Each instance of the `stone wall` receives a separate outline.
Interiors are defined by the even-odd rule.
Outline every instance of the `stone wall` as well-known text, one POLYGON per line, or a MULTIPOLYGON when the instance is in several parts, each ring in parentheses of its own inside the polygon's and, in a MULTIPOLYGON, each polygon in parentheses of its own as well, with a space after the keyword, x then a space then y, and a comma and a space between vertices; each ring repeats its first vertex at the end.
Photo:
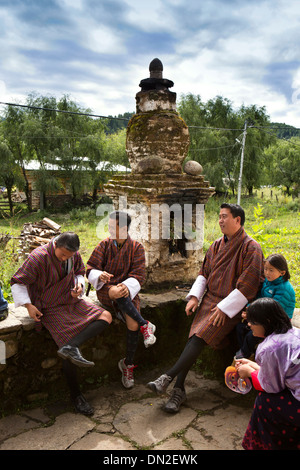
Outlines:
MULTIPOLYGON (((68 392, 64 378, 61 372, 61 360, 57 355, 57 347, 47 330, 43 329, 39 334, 35 329, 35 322, 28 316, 27 309, 22 307, 15 309, 14 304, 9 304, 9 317, 0 323, 0 413, 9 411, 17 407, 23 407, 35 400, 47 400, 68 392), (4 350, 6 358, 2 359, 4 350)), ((159 366, 163 360, 171 360, 185 344, 189 328, 189 323, 184 313, 184 298, 187 293, 183 291, 167 292, 162 295, 141 295, 141 302, 143 315, 157 326, 157 342, 153 348, 145 349, 141 337, 136 357, 137 368, 135 374, 144 369, 159 366)), ((102 384, 106 380, 115 380, 121 376, 117 366, 119 360, 125 356, 126 342, 126 332, 125 325, 120 321, 115 319, 102 336, 88 341, 80 348, 85 358, 95 361, 95 367, 86 369, 78 369, 79 378, 84 388, 96 387, 102 384)), ((95 291, 91 290, 87 300, 96 302, 95 291)))
MULTIPOLYGON (((68 393, 64 378, 61 372, 61 361, 57 354, 57 347, 50 335, 44 328, 41 333, 36 332, 34 322, 28 315, 27 310, 22 307, 15 309, 13 305, 9 305, 10 314, 7 319, 0 323, 0 413, 4 413, 27 406, 33 401, 40 400, 44 401, 54 399, 68 393), (4 349, 6 354, 5 360, 3 355, 4 349)), ((157 343, 152 347, 146 350, 141 337, 136 357, 138 367, 135 371, 135 376, 144 371, 159 368, 164 372, 164 366, 178 358, 186 342, 190 325, 192 318, 185 315, 185 298, 187 291, 183 289, 177 289, 159 294, 141 294, 141 307, 144 318, 148 319, 157 326, 157 343)), ((83 389, 100 387, 105 381, 120 379, 117 363, 125 355, 126 341, 125 327, 122 322, 115 320, 101 337, 89 340, 81 349, 84 357, 95 362, 95 367, 86 369, 78 369, 79 377, 83 389)), ((236 350, 235 338, 232 334, 230 345, 225 350, 214 351, 209 348, 205 349, 199 359, 200 368, 202 372, 216 375, 222 380, 225 367, 231 363, 233 355, 236 350)), ((300 327, 300 309, 296 309, 293 318, 293 325, 300 327)), ((88 300, 96 301, 95 291, 91 291, 88 300)))

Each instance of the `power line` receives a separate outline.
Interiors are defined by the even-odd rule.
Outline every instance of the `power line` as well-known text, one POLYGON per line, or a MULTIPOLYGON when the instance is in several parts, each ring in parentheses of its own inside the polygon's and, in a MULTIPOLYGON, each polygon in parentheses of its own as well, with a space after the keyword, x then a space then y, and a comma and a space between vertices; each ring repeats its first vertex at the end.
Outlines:
POLYGON ((60 113, 71 114, 80 115, 98 118, 105 119, 114 119, 118 120, 129 121, 130 118, 109 117, 107 116, 97 115, 90 113, 79 112, 63 110, 48 108, 41 107, 29 105, 25 105, 12 103, 0 102, 0 104, 8 106, 20 107, 39 110, 46 111, 56 112, 60 113))
MULTIPOLYGON (((40 107, 31 105, 25 105, 14 103, 0 102, 0 104, 7 106, 21 107, 23 108, 54 112, 68 114, 85 116, 103 119, 113 120, 117 120, 129 122, 130 118, 114 117, 106 116, 90 113, 80 112, 76 111, 62 110, 57 109, 40 107)), ((224 131, 239 131, 243 133, 244 129, 238 128, 223 128, 219 127, 197 126, 194 125, 192 126, 187 125, 189 129, 209 130, 224 131)), ((300 130, 300 129, 290 125, 278 126, 261 126, 249 125, 248 128, 255 128, 259 130, 262 129, 276 129, 274 130, 287 129, 300 130)), ((288 140, 283 138, 281 139, 288 140)))
POLYGON ((233 148, 236 144, 236 143, 233 144, 225 146, 214 147, 201 149, 189 149, 190 152, 201 151, 220 150, 219 149, 233 148))
MULTIPOLYGON (((25 105, 14 103, 0 102, 0 104, 8 106, 22 107, 32 109, 47 111, 57 112, 69 114, 82 115, 86 116, 99 118, 104 119, 114 119, 118 120, 129 121, 131 118, 112 117, 100 115, 89 113, 79 112, 49 108, 40 107, 31 105, 25 105)), ((191 129, 208 129, 212 130, 233 131, 242 131, 245 129, 237 128, 221 128, 217 127, 197 126, 187 126, 191 129)), ((278 126, 262 126, 248 125, 248 130, 251 126, 252 128, 263 129, 265 128, 270 129, 284 129, 291 128, 295 130, 300 130, 300 129, 290 125, 278 126)))
POLYGON ((196 129, 211 130, 228 131, 238 131, 242 132, 243 130, 244 129, 240 129, 234 128, 236 129, 228 128, 220 128, 214 127, 196 126, 188 126, 190 130, 191 129, 196 129))

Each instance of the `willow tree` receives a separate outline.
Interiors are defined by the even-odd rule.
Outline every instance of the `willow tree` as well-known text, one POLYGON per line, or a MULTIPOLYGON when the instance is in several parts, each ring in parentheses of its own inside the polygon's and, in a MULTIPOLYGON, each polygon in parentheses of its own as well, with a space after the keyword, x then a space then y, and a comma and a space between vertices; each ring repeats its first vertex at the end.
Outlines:
POLYGON ((30 186, 26 172, 26 164, 30 159, 30 154, 24 143, 23 136, 24 123, 26 118, 26 112, 24 108, 8 105, 5 109, 3 120, 1 124, 1 128, 3 136, 10 151, 13 156, 14 161, 20 168, 23 178, 23 182, 22 186, 26 196, 26 201, 29 212, 32 210, 32 202, 30 186))
POLYGON ((19 165, 15 162, 13 154, 7 144, 4 140, 0 140, 0 164, 1 168, 0 177, 0 184, 6 188, 9 203, 10 213, 11 217, 13 214, 13 204, 12 195, 13 187, 20 184, 21 178, 21 174, 20 170, 19 165))
POLYGON ((215 187, 217 192, 224 191, 229 187, 234 193, 238 185, 240 166, 243 134, 246 120, 247 124, 247 137, 244 149, 243 184, 251 195, 255 186, 259 185, 265 167, 264 154, 264 148, 269 145, 272 139, 266 128, 269 124, 269 118, 264 107, 259 107, 255 105, 247 106, 242 105, 239 109, 235 109, 232 102, 226 98, 218 96, 203 103, 199 95, 189 94, 181 97, 178 109, 180 114, 189 127, 191 142, 188 158, 199 162, 203 166, 205 175, 209 180, 211 185, 215 187))
POLYGON ((281 185, 285 186, 287 194, 293 194, 297 196, 300 191, 300 137, 293 137, 289 140, 284 140, 278 139, 265 150, 265 157, 268 162, 268 172, 270 180, 270 184, 277 185, 281 185))

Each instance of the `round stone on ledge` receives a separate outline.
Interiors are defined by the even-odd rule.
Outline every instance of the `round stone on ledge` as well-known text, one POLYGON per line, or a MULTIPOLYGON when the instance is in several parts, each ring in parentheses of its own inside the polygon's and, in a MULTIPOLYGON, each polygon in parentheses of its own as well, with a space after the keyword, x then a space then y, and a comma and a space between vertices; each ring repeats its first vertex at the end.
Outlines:
POLYGON ((203 171, 203 169, 201 165, 196 161, 195 161, 189 160, 191 161, 187 161, 184 166, 184 172, 187 174, 195 176, 200 175, 203 171))

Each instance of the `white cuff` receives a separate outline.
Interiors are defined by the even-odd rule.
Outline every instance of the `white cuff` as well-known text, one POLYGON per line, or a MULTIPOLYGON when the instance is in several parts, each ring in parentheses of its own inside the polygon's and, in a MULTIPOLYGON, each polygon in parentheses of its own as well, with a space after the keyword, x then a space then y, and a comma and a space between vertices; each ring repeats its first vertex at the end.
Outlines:
POLYGON ((131 299, 133 299, 139 292, 141 288, 141 286, 137 279, 133 278, 128 278, 124 281, 122 281, 122 284, 126 285, 129 291, 131 299))
POLYGON ((248 300, 238 289, 234 289, 229 295, 220 302, 217 305, 218 308, 230 318, 232 318, 238 313, 247 305, 248 301, 248 300))
POLYGON ((207 281, 205 277, 202 275, 198 275, 189 293, 186 297, 187 302, 193 296, 195 296, 198 300, 199 301, 203 295, 206 288, 207 281))
POLYGON ((31 304, 31 300, 29 296, 27 287, 26 285, 18 284, 13 284, 11 287, 11 292, 13 297, 15 308, 22 306, 28 303, 31 304))
MULTIPOLYGON (((76 276, 75 277, 75 281, 78 285, 81 284, 82 286, 82 293, 86 292, 85 291, 85 280, 84 276, 80 275, 76 276)), ((82 297, 83 293, 82 295, 79 297, 82 297)))
POLYGON ((99 278, 103 271, 98 270, 96 269, 92 269, 89 274, 88 279, 88 280, 93 287, 94 287, 96 291, 101 289, 103 287, 104 283, 105 282, 100 281, 99 278))

